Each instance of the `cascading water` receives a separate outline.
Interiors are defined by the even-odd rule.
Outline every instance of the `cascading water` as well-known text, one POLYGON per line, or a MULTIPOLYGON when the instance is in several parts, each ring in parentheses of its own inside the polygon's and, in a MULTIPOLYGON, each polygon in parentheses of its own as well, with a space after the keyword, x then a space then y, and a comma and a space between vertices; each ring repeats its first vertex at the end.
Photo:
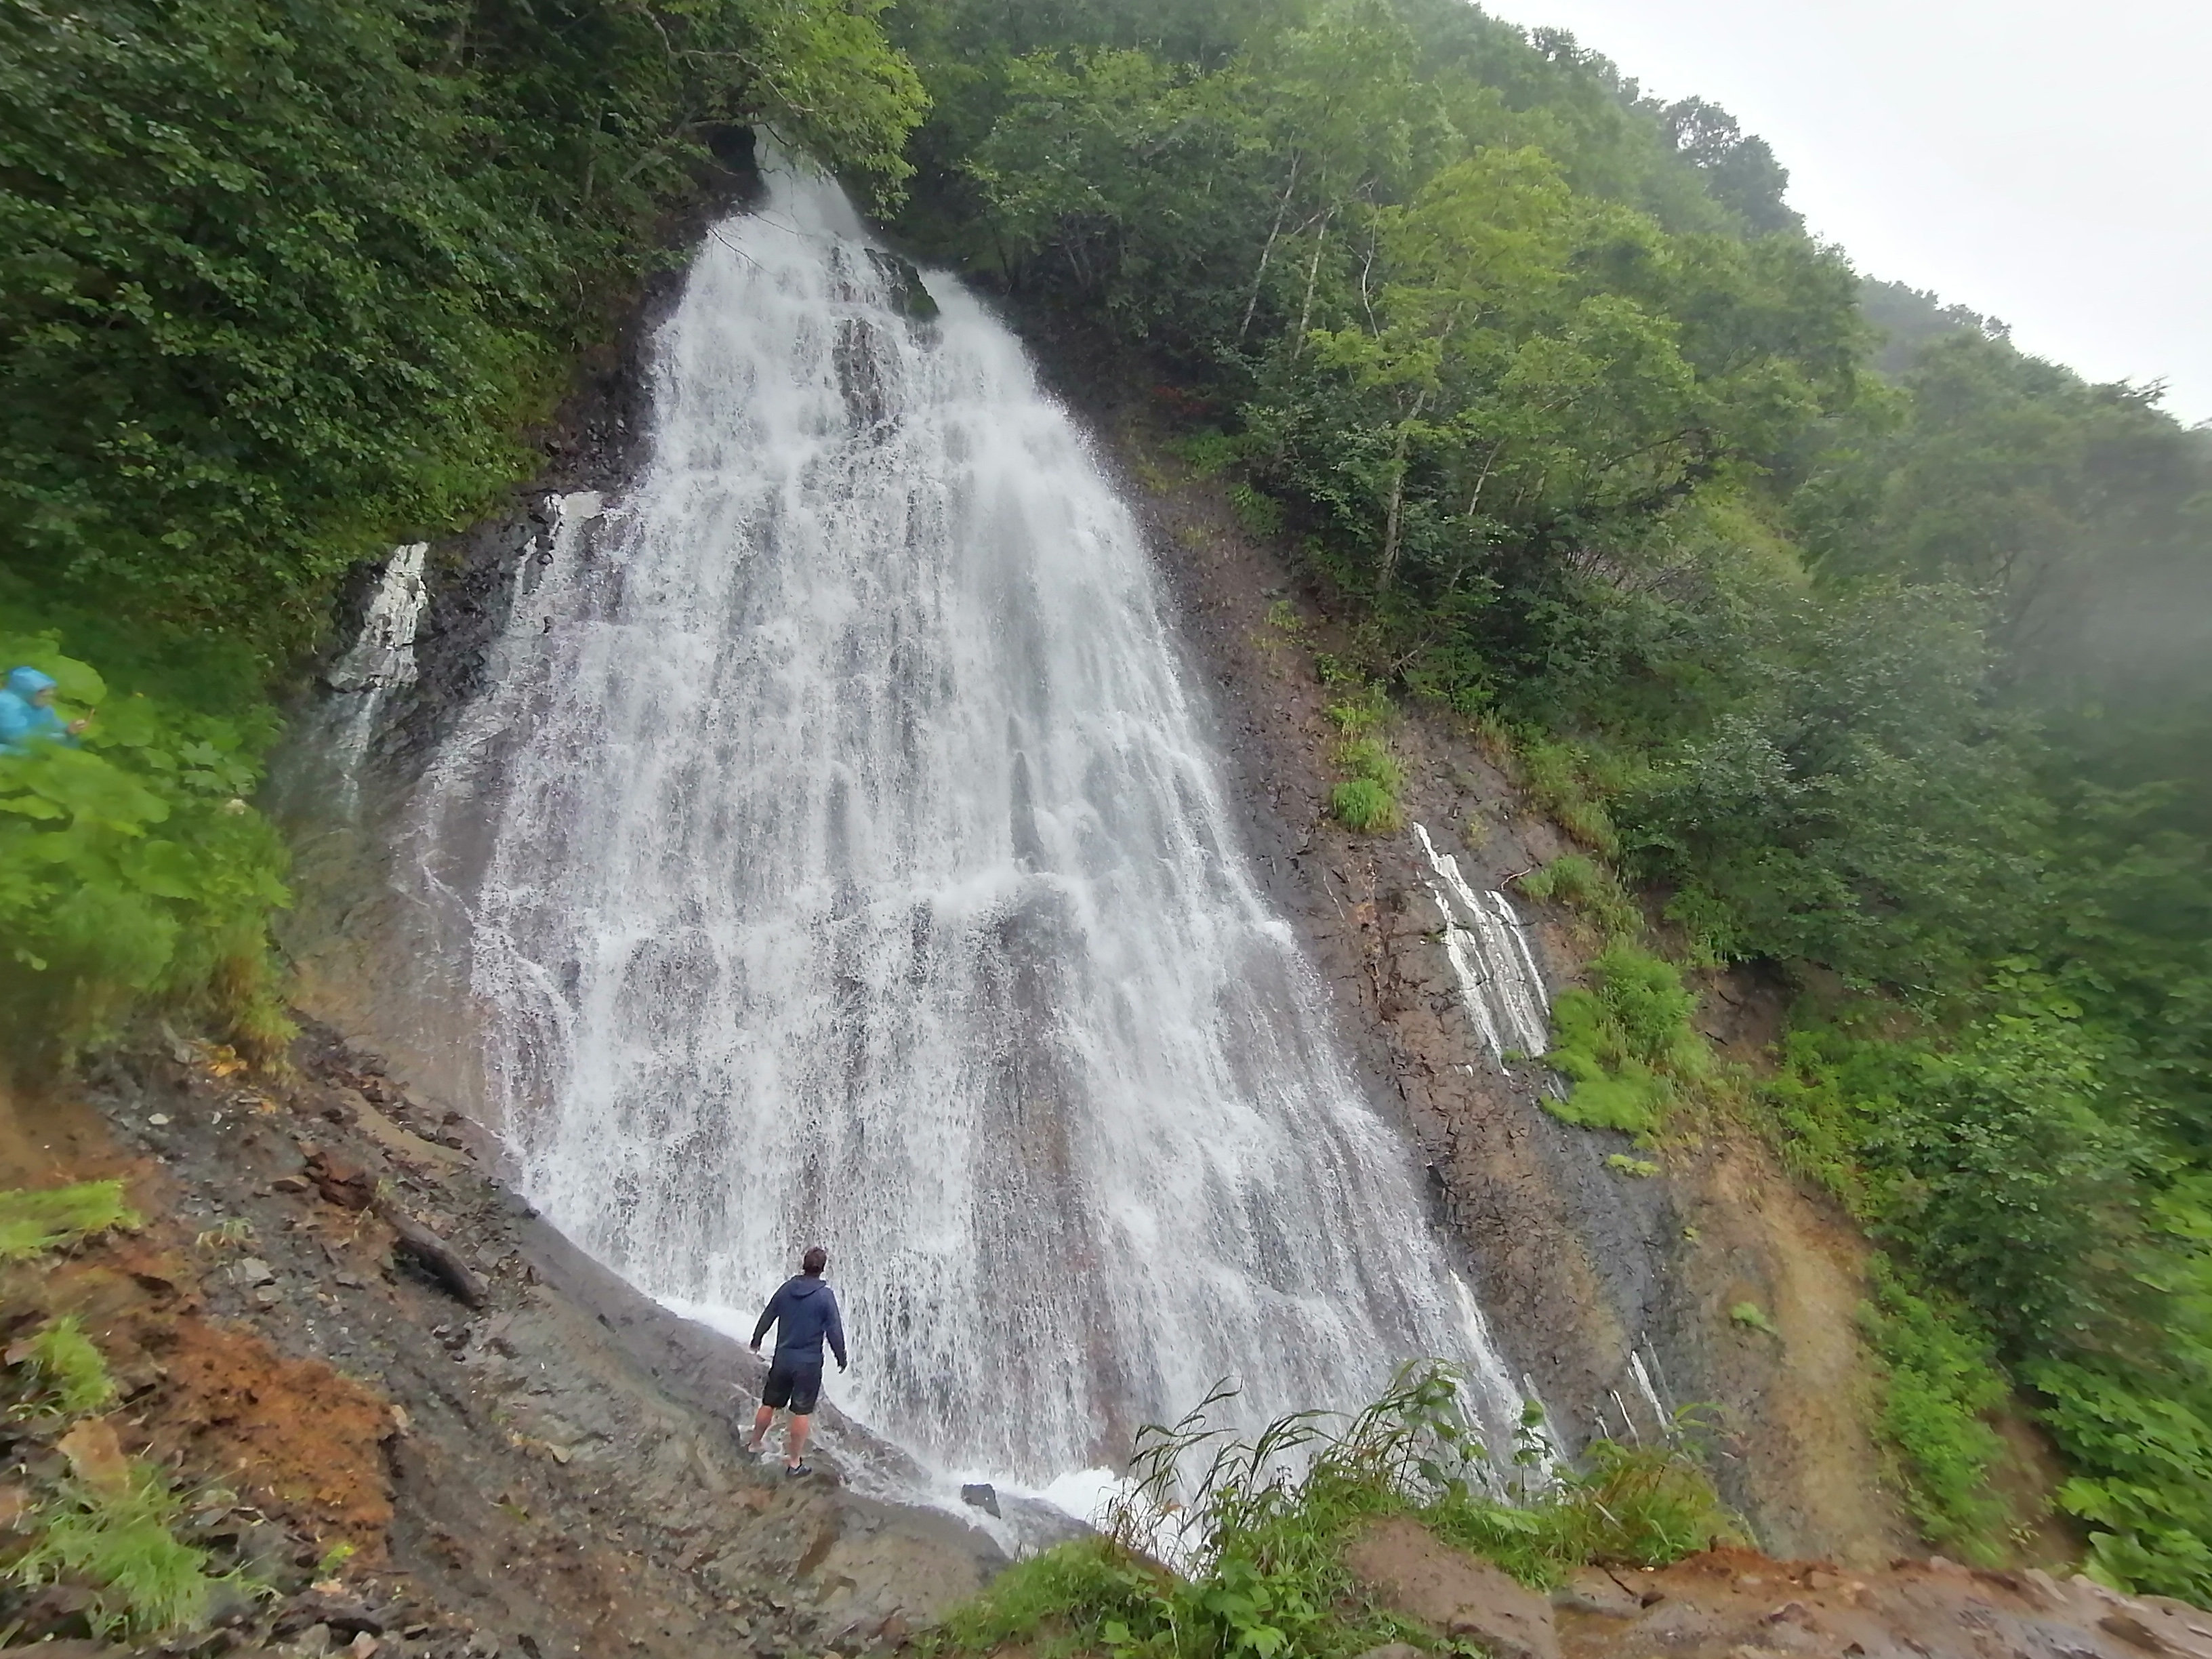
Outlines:
POLYGON ((1412 826, 1433 876, 1427 884, 1443 919, 1445 953, 1461 988, 1462 1000, 1490 1051, 1503 1067, 1541 1056, 1549 1047, 1548 996, 1520 916, 1502 890, 1474 889, 1461 872, 1455 855, 1440 853, 1424 825, 1412 826))
POLYGON ((466 893, 470 980, 485 1013, 490 1091, 531 1194, 577 1242, 656 1295, 750 1314, 805 1243, 829 1246, 855 1354, 840 1403, 941 1465, 1035 1481, 1120 1458, 1139 1421, 1176 1417, 1228 1376, 1244 1425, 1305 1406, 1363 1404, 1407 1358, 1444 1356, 1468 1372, 1493 1423, 1510 1421, 1516 1394, 1424 1213, 1408 1150, 1368 1105, 1334 1036, 1326 993, 1245 871, 1200 707, 1181 678, 1138 526, 1003 326, 951 283, 932 283, 942 315, 921 323, 834 185, 780 172, 762 208, 711 234, 656 345, 654 460, 623 502, 533 554, 532 583, 432 793, 428 844, 441 812, 489 822, 489 862, 466 893), (504 756, 489 785, 477 757, 504 756))

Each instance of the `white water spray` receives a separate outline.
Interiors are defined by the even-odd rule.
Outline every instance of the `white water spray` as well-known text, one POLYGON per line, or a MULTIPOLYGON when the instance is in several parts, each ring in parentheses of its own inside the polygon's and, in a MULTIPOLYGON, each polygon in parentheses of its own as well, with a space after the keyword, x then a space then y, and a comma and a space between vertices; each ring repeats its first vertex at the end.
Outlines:
POLYGON ((575 1240, 654 1294, 751 1313, 807 1243, 828 1245, 856 1358, 841 1403, 939 1464, 1035 1483, 1122 1457, 1139 1422, 1178 1417, 1223 1376, 1240 1383, 1239 1421, 1373 1398, 1403 1359, 1439 1355, 1468 1372, 1494 1428, 1510 1424, 1515 1391, 1424 1215, 1409 1150, 1365 1102, 1337 1042, 1325 991, 1246 872, 1200 708, 1179 672, 1139 530, 1005 328, 949 281, 932 283, 942 316, 918 323, 835 186, 783 173, 760 211, 716 228, 656 343, 654 461, 621 507, 545 546, 434 791, 489 823, 491 854, 467 904, 471 981, 487 1016, 489 1085, 529 1192, 575 1240), (497 751, 502 784, 487 789, 474 757, 497 751))

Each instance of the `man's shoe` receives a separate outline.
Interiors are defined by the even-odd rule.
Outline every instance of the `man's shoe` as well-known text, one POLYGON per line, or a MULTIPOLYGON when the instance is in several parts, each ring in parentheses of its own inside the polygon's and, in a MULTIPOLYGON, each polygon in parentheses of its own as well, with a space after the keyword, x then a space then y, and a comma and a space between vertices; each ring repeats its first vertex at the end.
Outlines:
POLYGON ((793 1465, 787 1465, 785 1471, 787 1478, 799 1478, 813 1474, 811 1465, 804 1462, 793 1465))

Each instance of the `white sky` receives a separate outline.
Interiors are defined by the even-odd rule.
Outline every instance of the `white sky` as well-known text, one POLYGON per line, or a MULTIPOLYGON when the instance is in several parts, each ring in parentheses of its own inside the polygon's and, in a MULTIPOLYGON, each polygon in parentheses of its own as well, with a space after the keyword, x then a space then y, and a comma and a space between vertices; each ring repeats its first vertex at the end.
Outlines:
POLYGON ((1788 198, 1818 236, 1842 244, 1861 271, 1929 290, 2010 324, 2021 349, 2069 364, 2093 380, 2166 380, 2167 408, 2187 422, 2212 416, 2212 0, 1485 0, 1486 10, 1525 26, 1565 27, 1666 100, 1702 95, 1768 141, 1792 177, 1788 198))

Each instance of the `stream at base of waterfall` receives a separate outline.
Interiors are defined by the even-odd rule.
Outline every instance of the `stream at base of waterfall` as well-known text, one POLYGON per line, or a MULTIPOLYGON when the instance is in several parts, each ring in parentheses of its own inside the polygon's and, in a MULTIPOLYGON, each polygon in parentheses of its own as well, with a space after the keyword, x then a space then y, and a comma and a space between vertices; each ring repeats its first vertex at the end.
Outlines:
POLYGON ((1425 1207, 1410 1145, 1370 1103, 1337 1033, 1329 994, 1246 869, 1202 701, 1186 682, 1139 527, 1007 328, 950 278, 928 277, 938 315, 915 317, 908 282, 829 181, 780 167, 758 206, 714 228, 653 343, 652 459, 626 495, 572 497, 525 558, 489 683, 430 766, 410 829, 415 897, 447 909, 485 1042, 486 1088, 526 1190, 573 1239, 653 1295, 741 1333, 805 1244, 827 1246, 854 1358, 830 1397, 939 1470, 1036 1488, 1122 1461, 1140 1424, 1176 1419, 1224 1379, 1241 1390, 1215 1421, 1242 1431, 1311 1406, 1356 1410, 1407 1359, 1433 1356, 1457 1365, 1495 1443, 1507 1444, 1521 1398, 1425 1207), (465 837, 489 851, 461 873, 441 849, 465 837))

